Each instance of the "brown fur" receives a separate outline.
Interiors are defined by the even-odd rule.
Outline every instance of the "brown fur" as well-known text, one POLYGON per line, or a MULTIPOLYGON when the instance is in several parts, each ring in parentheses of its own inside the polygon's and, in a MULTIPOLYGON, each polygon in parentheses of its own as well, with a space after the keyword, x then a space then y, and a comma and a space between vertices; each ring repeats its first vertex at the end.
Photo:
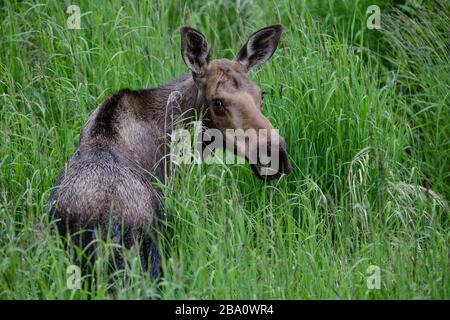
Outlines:
MULTIPOLYGON (((153 278, 160 272, 160 254, 155 242, 154 225, 160 214, 159 190, 152 185, 155 178, 164 182, 164 160, 167 155, 168 135, 174 121, 187 118, 196 110, 205 114, 203 121, 205 126, 217 128, 223 132, 227 129, 273 129, 271 124, 261 111, 262 98, 260 89, 247 78, 249 69, 266 61, 274 52, 281 34, 281 26, 272 26, 254 33, 235 60, 219 60, 209 61, 209 51, 207 41, 200 32, 188 27, 181 28, 183 58, 192 72, 192 76, 185 76, 158 88, 134 90, 125 89, 112 95, 96 108, 87 121, 81 134, 79 144, 55 183, 50 199, 52 215, 59 220, 58 227, 62 234, 75 234, 81 230, 87 230, 79 239, 79 244, 85 246, 97 237, 105 238, 109 233, 114 242, 130 247, 137 241, 141 242, 141 260, 144 268, 151 268, 153 278), (169 94, 177 90, 182 95, 179 105, 167 104, 169 94), (214 99, 221 99, 224 104, 223 110, 214 108, 210 102, 214 99), (100 228, 100 234, 95 233, 100 228)), ((290 166, 282 139, 278 147, 282 153, 283 163, 280 172, 290 173, 290 166)), ((260 145, 261 140, 253 140, 250 144, 260 145)), ((260 178, 258 166, 253 166, 255 172, 260 178)), ((117 254, 116 259, 121 266, 121 255, 117 254)), ((235 151, 239 153, 241 146, 235 145, 235 151)), ((267 137, 265 142, 271 143, 267 137)))

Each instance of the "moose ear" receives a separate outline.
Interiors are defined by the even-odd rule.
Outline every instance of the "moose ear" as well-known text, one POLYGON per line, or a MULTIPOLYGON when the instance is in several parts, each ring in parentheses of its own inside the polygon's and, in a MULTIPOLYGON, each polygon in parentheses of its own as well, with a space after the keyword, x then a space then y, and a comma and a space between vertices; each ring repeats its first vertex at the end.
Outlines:
POLYGON ((183 59, 185 63, 194 74, 201 75, 204 71, 209 61, 209 50, 207 41, 203 34, 196 30, 192 28, 185 26, 180 28, 181 38, 181 52, 183 59))
POLYGON ((246 66, 248 70, 253 67, 255 67, 267 61, 273 54, 277 48, 282 31, 282 25, 275 25, 269 26, 259 30, 251 35, 246 43, 239 52, 236 57, 235 60, 240 62, 246 66))

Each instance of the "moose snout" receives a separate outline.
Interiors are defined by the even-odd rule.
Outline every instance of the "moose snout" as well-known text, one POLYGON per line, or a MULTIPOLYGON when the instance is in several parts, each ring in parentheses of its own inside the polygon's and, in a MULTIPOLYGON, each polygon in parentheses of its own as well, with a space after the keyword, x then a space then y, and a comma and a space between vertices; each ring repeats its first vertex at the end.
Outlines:
POLYGON ((291 173, 292 169, 288 156, 286 149, 285 142, 284 142, 281 137, 280 147, 279 147, 280 167, 280 172, 288 175, 289 174, 291 173))
POLYGON ((271 180, 279 178, 283 174, 291 174, 292 168, 288 156, 285 143, 282 137, 278 135, 267 141, 260 141, 257 149, 259 154, 254 158, 257 162, 250 163, 252 169, 257 177, 263 180, 271 180))

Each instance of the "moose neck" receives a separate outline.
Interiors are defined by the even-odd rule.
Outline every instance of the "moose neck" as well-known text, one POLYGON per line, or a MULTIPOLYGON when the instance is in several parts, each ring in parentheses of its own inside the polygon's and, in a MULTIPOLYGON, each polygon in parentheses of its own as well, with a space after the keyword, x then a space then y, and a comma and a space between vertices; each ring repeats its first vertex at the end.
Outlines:
POLYGON ((183 127, 194 119, 196 112, 200 111, 204 103, 204 99, 201 95, 192 77, 193 76, 183 76, 160 87, 135 91, 137 100, 129 104, 137 108, 135 111, 140 119, 147 123, 147 131, 141 134, 130 133, 130 129, 134 125, 124 123, 123 128, 125 129, 121 132, 122 142, 126 141, 126 149, 129 150, 129 157, 145 169, 150 171, 154 171, 161 181, 164 181, 164 161, 169 151, 169 140, 173 129, 183 127))
POLYGON ((191 76, 183 76, 155 89, 149 89, 153 92, 149 93, 154 97, 156 106, 154 108, 148 109, 153 117, 158 119, 159 123, 163 125, 166 131, 171 131, 171 129, 178 125, 183 125, 191 120, 197 110, 199 112, 204 103, 204 99, 191 76))

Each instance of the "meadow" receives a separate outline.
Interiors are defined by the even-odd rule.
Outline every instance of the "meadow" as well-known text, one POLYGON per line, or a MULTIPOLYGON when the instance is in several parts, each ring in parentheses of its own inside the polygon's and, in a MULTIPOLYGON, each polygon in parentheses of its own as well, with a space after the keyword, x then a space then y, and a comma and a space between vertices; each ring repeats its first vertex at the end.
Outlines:
POLYGON ((450 177, 450 5, 448 1, 323 0, 203 1, 13 1, 0 1, 0 299, 141 299, 149 296, 164 299, 450 299, 449 215, 450 177), (276 22, 285 26, 279 48, 269 62, 252 72, 250 78, 268 93, 264 103, 264 113, 285 138, 293 173, 271 182, 263 182, 254 177, 248 164, 179 165, 167 183, 160 186, 163 190, 164 224, 159 241, 163 254, 163 278, 155 284, 141 268, 135 249, 126 251, 126 270, 112 272, 106 267, 111 243, 104 242, 92 274, 82 275, 81 289, 69 289, 67 269, 81 249, 70 245, 67 249, 49 217, 46 202, 54 181, 75 148, 81 130, 91 111, 109 95, 122 88, 155 87, 189 71, 180 56, 180 25, 191 25, 205 34, 212 48, 212 58, 232 58, 253 31, 276 22), (367 6, 376 4, 381 9, 380 29, 367 28, 367 6), (69 29, 67 8, 74 3, 81 9, 80 29, 69 29))

